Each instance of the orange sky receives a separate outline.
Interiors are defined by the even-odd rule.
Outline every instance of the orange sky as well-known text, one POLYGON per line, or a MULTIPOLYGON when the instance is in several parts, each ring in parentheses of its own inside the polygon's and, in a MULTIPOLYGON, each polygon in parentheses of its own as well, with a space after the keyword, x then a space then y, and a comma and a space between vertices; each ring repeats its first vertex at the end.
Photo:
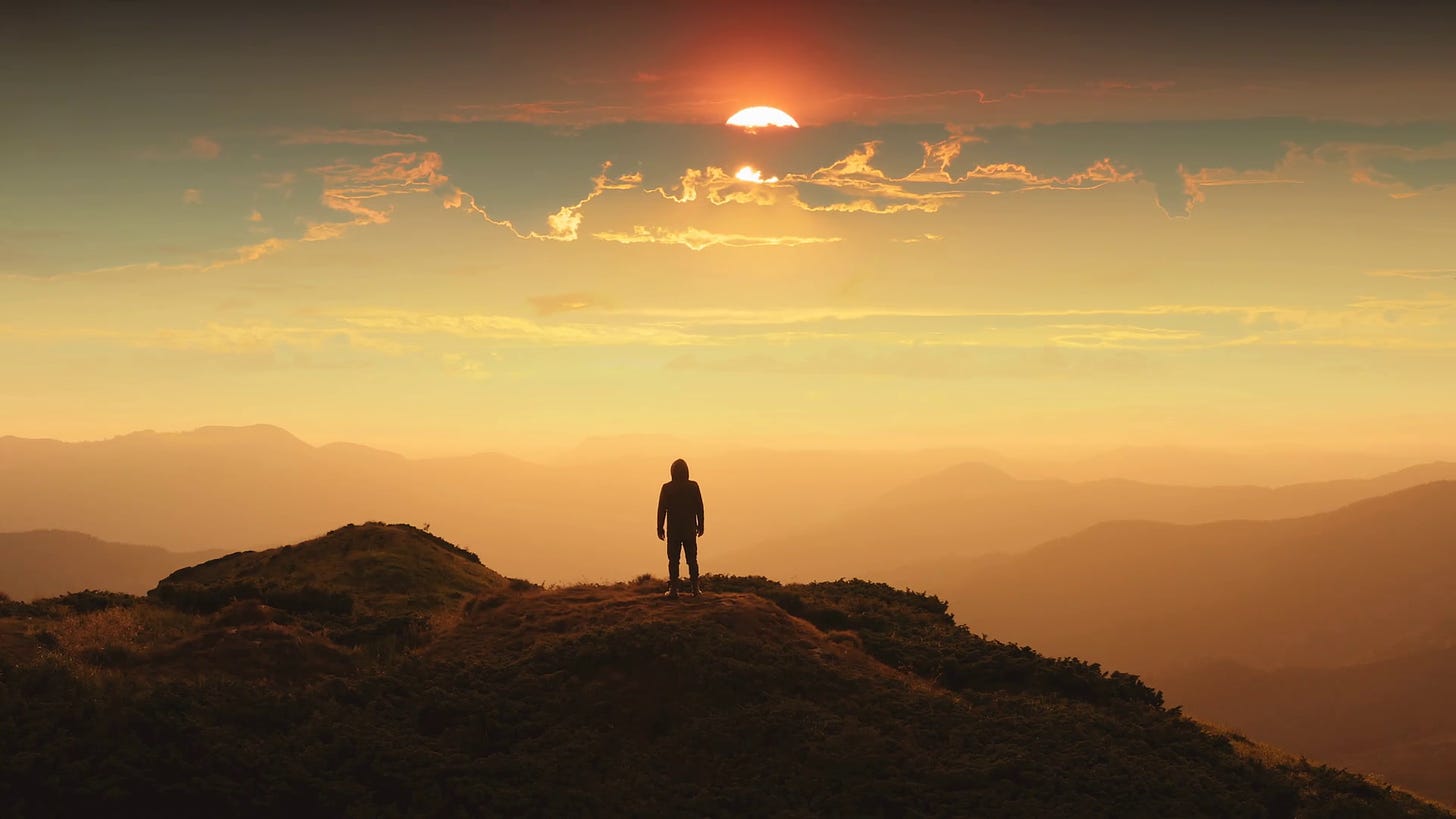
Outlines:
POLYGON ((505 5, 402 15, 382 7, 259 7, 238 15, 182 6, 33 8, 0 38, 12 82, 0 84, 0 104, 13 113, 0 156, 0 433, 73 438, 221 423, 276 422, 311 440, 351 439, 416 452, 543 449, 589 436, 663 431, 711 440, 899 446, 1281 442, 1419 450, 1449 441, 1456 328, 1456 76, 1449 59, 1453 17, 1437 5, 1225 6, 1197 12, 1155 5, 951 4, 903 8, 864 2, 808 4, 505 5), (806 127, 747 135, 720 123, 748 104, 778 105, 806 127), (734 178, 747 165, 772 184, 734 178))

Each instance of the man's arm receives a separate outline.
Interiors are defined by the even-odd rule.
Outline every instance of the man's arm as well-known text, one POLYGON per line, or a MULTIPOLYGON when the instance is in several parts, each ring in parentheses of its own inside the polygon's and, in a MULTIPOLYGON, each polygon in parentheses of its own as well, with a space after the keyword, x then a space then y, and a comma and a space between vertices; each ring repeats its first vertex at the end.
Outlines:
POLYGON ((665 540, 665 535, 664 526, 667 510, 667 487, 665 484, 660 491, 658 507, 657 508, 657 535, 660 540, 665 540))
POLYGON ((700 486, 694 482, 694 491, 696 506, 697 534, 700 536, 704 534, 704 506, 700 486))

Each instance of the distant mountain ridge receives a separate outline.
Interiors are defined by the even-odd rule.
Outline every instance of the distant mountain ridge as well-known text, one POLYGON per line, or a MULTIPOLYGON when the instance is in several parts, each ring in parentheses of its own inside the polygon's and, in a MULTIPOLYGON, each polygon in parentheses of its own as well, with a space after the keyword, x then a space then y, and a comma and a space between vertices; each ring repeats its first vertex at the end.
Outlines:
POLYGON ((1237 519, 1280 519, 1329 511, 1350 503, 1433 481, 1456 479, 1456 463, 1434 462, 1371 478, 1338 480, 1273 487, 1160 485, 1120 479, 1073 482, 1058 480, 1020 480, 986 464, 960 464, 895 489, 847 513, 829 525, 790 533, 724 555, 724 565, 735 571, 761 571, 797 579, 825 579, 856 575, 891 576, 913 585, 934 588, 941 562, 1001 552, 1019 552, 1109 520, 1144 520, 1191 524, 1237 519))
POLYGON ((16 599, 32 599, 88 589, 97 589, 139 594, 153 587, 162 577, 179 568, 226 554, 220 550, 176 552, 153 546, 111 543, 83 533, 57 530, 0 533, 0 590, 16 599))
POLYGON ((1456 679, 1456 643, 1377 662, 1334 668, 1289 668, 1265 672, 1233 663, 1211 664, 1160 677, 1171 701, 1182 704, 1191 715, 1244 732, 1281 747, 1297 749, 1311 758, 1359 770, 1382 772, 1389 780, 1456 805, 1456 708, 1449 705, 1452 681, 1456 679))
POLYGON ((1007 636, 1133 668, 1167 667, 1212 658, 1230 658, 1258 666, 1333 665, 1376 660, 1393 646, 1412 647, 1456 615, 1456 598, 1446 592, 1456 584, 1456 481, 1439 481, 1352 503, 1329 513, 1268 521, 1228 521, 1191 525, 1141 521, 1105 522, 1001 562, 967 565, 959 576, 945 577, 939 588, 968 622, 1007 636))
POLYGON ((1456 623, 1456 481, 1437 481, 1303 518, 1183 525, 1143 521, 1106 522, 1015 556, 941 563, 935 589, 971 629, 1034 645, 1051 654, 1081 656, 1135 671, 1161 687, 1190 713, 1317 758, 1374 771, 1398 783, 1456 802, 1449 767, 1456 757, 1456 699, 1435 693, 1450 688, 1456 623))
POLYGON ((704 546, 718 551, 759 538, 760 533, 823 520, 898 483, 954 463, 960 452, 779 452, 754 450, 696 455, 676 439, 654 436, 631 440, 632 454, 621 454, 622 442, 589 444, 559 464, 537 464, 499 453, 416 459, 349 443, 311 446, 277 426, 207 427, 187 433, 140 432, 108 440, 76 443, 0 437, 0 531, 56 528, 87 532, 108 540, 154 544, 170 549, 257 549, 293 542, 327 530, 339 520, 390 519, 447 530, 510 574, 554 583, 623 576, 660 568, 663 556, 653 533, 656 493, 673 459, 687 456, 697 474, 711 478, 706 487, 714 523, 704 546))

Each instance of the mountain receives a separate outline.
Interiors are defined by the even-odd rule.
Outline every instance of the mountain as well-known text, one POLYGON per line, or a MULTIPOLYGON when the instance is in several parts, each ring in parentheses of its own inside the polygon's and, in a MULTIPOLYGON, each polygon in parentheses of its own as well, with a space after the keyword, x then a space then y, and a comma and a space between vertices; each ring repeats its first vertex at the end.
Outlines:
POLYGON ((1455 805, 1456 798, 1456 709, 1450 706, 1451 681, 1456 679, 1456 645, 1377 662, 1336 668, 1293 668, 1264 671, 1229 662, 1211 664, 1160 678, 1170 699, 1183 704, 1188 713, 1284 747, 1295 748, 1312 758, 1358 770, 1380 771, 1388 780, 1455 805))
POLYGON ((294 542, 324 532, 339 520, 386 518, 449 531, 505 573, 550 582, 575 582, 660 570, 665 556, 654 534, 656 496, 673 459, 685 456, 703 482, 710 518, 703 559, 790 526, 823 522, 902 483, 965 459, 966 451, 862 452, 692 451, 674 438, 652 437, 588 445, 557 464, 537 464, 494 452, 450 458, 412 459, 351 443, 311 446, 278 427, 209 427, 185 433, 143 432, 103 441, 72 443, 0 437, 0 531, 56 528, 88 532, 107 540, 153 544, 170 549, 256 549, 294 542))
POLYGON ((1072 461, 1053 465, 1050 470, 1059 477, 1080 481, 1119 478, 1151 483, 1183 485, 1281 485, 1322 481, 1332 475, 1375 474, 1401 469, 1409 460, 1395 455, 1324 450, 1305 447, 1216 448, 1177 446, 1136 445, 1116 447, 1072 461))
POLYGON ((160 578, 179 568, 221 555, 221 551, 174 552, 157 547, 106 542, 83 533, 55 530, 39 530, 26 532, 0 533, 0 590, 17 599, 44 597, 88 589, 102 589, 136 594, 153 587, 160 578))
POLYGON ((964 563, 958 573, 944 573, 936 588, 971 626, 1059 653, 1068 653, 1150 673, 1210 659, 1231 659, 1258 667, 1331 666, 1372 661, 1427 645, 1456 623, 1456 598, 1448 593, 1456 582, 1456 481, 1440 481, 1361 501, 1328 513, 1273 521, 1231 521, 1194 525, 1132 521, 1104 523, 1004 560, 964 563))
POLYGON ((1061 480, 1019 480, 997 468, 977 463, 960 464, 901 486, 823 526, 797 530, 724 556, 722 564, 730 571, 763 572, 799 579, 830 579, 843 576, 891 576, 911 585, 936 588, 946 561, 1005 551, 1017 552, 1105 521, 1129 519, 1200 523, 1232 519, 1278 519, 1332 510, 1351 502, 1437 480, 1456 479, 1456 463, 1435 462, 1367 479, 1347 479, 1273 487, 1159 485, 1120 479, 1073 482, 1061 480))
POLYGON ((976 636, 957 625, 937 598, 862 581, 785 586, 765 579, 713 576, 704 598, 664 601, 661 580, 548 589, 501 579, 466 552, 410 526, 369 524, 336 530, 316 541, 249 557, 228 557, 177 573, 147 598, 89 592, 31 603, 0 603, 0 722, 8 742, 26 750, 0 766, 0 794, 10 815, 410 815, 648 815, 1305 816, 1436 817, 1452 813, 1356 775, 1305 762, 1185 719, 1135 677, 976 636), (163 590, 183 585, 229 589, 229 595, 176 599, 163 590), (377 566, 394 566, 398 576, 381 583, 377 566))
POLYGON ((1318 759, 1377 773, 1396 783, 1456 801, 1449 775, 1456 757, 1456 704, 1449 695, 1456 627, 1456 483, 1445 480, 1362 501, 1329 513, 1275 521, 1232 521, 1190 526, 1148 522, 1109 522, 1017 555, 939 564, 937 590, 972 629, 1031 644, 1053 654, 1085 657, 1142 674, 1194 714, 1318 759))

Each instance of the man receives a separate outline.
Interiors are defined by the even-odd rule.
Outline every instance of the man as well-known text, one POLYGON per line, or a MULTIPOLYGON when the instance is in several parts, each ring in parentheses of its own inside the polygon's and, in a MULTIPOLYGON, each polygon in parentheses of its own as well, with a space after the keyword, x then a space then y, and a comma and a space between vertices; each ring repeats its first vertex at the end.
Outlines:
POLYGON ((696 537, 704 534, 704 507, 699 484, 689 479, 688 464, 680 458, 670 465, 671 480, 662 486, 657 511, 657 535, 660 540, 666 540, 670 582, 665 597, 674 598, 678 597, 679 564, 680 554, 685 551, 691 582, 691 593, 695 597, 700 595, 696 537))

